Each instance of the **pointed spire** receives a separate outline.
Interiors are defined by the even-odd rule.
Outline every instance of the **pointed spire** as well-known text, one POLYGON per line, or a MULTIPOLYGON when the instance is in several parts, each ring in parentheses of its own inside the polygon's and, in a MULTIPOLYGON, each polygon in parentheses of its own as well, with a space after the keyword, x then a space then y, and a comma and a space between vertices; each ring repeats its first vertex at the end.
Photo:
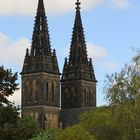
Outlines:
POLYGON ((80 4, 79 0, 77 0, 76 4, 75 2, 76 6, 76 13, 74 26, 73 31, 71 44, 70 53, 70 63, 75 64, 73 65, 78 64, 81 62, 85 64, 88 64, 88 61, 86 47, 85 38, 83 28, 81 17, 80 10, 80 6, 81 2, 80 4))
POLYGON ((90 76, 96 83, 97 81, 95 75, 93 66, 92 62, 92 58, 90 58, 89 61, 90 74, 90 76))
POLYGON ((85 45, 85 40, 83 28, 82 23, 80 11, 80 6, 81 2, 80 4, 79 0, 77 0, 76 4, 75 2, 76 6, 76 13, 74 26, 73 31, 72 39, 72 43, 79 43, 77 42, 82 43, 82 45, 85 45))
POLYGON ((44 5, 43 0, 39 0, 38 7, 38 11, 43 12, 44 10, 44 5))
POLYGON ((32 40, 31 52, 31 56, 41 55, 43 54, 48 56, 51 55, 51 49, 50 40, 48 28, 48 24, 47 23, 45 11, 44 4, 43 0, 39 0, 38 5, 37 12, 35 20, 33 35, 32 40))

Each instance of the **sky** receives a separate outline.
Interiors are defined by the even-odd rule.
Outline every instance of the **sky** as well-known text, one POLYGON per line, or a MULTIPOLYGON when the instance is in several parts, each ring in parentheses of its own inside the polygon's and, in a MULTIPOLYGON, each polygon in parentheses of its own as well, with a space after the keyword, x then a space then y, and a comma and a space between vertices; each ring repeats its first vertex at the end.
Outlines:
MULTIPOLYGON (((103 93, 104 81, 106 78, 106 74, 110 74, 115 72, 119 72, 126 62, 130 62, 135 53, 130 48, 140 48, 140 1, 138 0, 81 0, 81 13, 82 19, 85 35, 88 53, 89 57, 93 58, 94 71, 95 69, 96 79, 98 80, 97 87, 97 106, 102 106, 108 103, 104 100, 105 94, 103 93)), ((38 0, 0 0, 0 65, 2 65, 6 68, 11 68, 14 72, 18 72, 18 82, 21 83, 21 78, 20 73, 22 69, 25 53, 25 49, 31 46, 32 35, 34 24, 34 19, 36 12, 38 0)), ((59 65, 60 70, 62 73, 64 58, 68 56, 69 52, 70 45, 73 25, 75 16, 75 0, 44 0, 48 23, 52 49, 55 48, 57 54, 59 65)), ((21 92, 19 89, 9 100, 14 101, 19 106, 21 102, 21 92)))

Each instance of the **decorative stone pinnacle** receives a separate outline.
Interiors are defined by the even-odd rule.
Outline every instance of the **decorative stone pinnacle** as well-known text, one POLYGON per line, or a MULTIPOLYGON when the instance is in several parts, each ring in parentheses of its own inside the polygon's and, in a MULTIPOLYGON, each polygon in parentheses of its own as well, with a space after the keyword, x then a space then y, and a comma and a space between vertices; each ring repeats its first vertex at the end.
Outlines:
POLYGON ((53 56, 56 56, 56 51, 57 50, 53 49, 53 56))
POLYGON ((30 55, 29 54, 29 49, 27 47, 26 52, 26 56, 30 55))

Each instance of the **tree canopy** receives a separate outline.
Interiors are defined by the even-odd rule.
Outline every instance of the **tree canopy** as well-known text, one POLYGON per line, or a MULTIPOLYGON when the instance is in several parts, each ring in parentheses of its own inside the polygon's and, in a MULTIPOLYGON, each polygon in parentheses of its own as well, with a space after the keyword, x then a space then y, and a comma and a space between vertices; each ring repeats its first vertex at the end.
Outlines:
POLYGON ((18 83, 16 83, 18 75, 17 77, 17 73, 12 73, 12 70, 10 69, 4 69, 4 67, 2 66, 0 66, 0 106, 3 106, 4 104, 8 105, 10 103, 7 98, 8 97, 14 93, 14 91, 18 89, 18 83))
POLYGON ((136 53, 138 54, 133 57, 131 64, 127 64, 122 68, 121 72, 117 73, 114 73, 110 75, 105 76, 107 77, 107 78, 105 82, 105 90, 104 90, 106 94, 106 98, 110 105, 117 105, 123 102, 129 102, 134 103, 138 96, 140 96, 140 51, 139 51, 136 53))

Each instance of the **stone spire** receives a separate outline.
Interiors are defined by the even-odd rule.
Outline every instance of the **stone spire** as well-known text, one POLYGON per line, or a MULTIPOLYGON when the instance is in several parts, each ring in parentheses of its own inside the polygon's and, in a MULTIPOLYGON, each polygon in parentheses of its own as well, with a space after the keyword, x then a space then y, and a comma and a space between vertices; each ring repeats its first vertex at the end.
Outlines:
POLYGON ((50 56, 51 54, 51 50, 50 39, 49 35, 48 26, 46 18, 45 10, 43 0, 39 0, 38 4, 37 13, 35 19, 34 29, 33 34, 32 41, 31 52, 31 56, 36 56, 44 54, 45 55, 50 56))
POLYGON ((57 59, 56 53, 55 49, 54 51, 51 50, 50 39, 49 34, 48 27, 45 10, 44 5, 44 4, 43 0, 39 0, 38 5, 37 12, 36 14, 34 27, 32 39, 31 50, 27 49, 26 52, 24 63, 23 67, 22 74, 26 73, 30 73, 45 72, 53 74, 60 74, 57 59))
POLYGON ((82 23, 80 11, 80 6, 81 2, 80 4, 79 0, 77 0, 76 5, 76 13, 74 26, 72 36, 72 38, 70 52, 70 56, 69 63, 72 64, 76 65, 81 63, 88 64, 88 60, 87 55, 86 46, 84 34, 82 23))
POLYGON ((70 52, 69 59, 67 61, 65 60, 64 68, 63 69, 62 80, 75 79, 84 79, 93 81, 97 81, 96 80, 92 63, 92 60, 90 59, 88 59, 86 43, 85 39, 85 35, 84 34, 82 22, 80 10, 80 4, 79 0, 77 0, 76 5, 76 12, 74 24, 72 35, 72 39, 70 47, 70 52))

